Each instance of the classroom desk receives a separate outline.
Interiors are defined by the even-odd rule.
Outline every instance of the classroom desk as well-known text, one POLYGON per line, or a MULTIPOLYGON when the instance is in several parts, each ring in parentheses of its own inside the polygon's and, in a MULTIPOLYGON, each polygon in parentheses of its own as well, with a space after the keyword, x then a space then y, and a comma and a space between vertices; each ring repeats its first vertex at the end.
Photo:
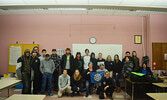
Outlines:
MULTIPOLYGON (((148 85, 152 83, 148 82, 134 82, 127 78, 125 80, 125 94, 126 92, 127 94, 127 82, 128 82, 132 85, 131 92, 131 99, 134 100, 134 89, 135 91, 134 85, 136 84, 141 85, 145 84, 148 85)), ((126 97, 126 93, 125 95, 125 99, 126 97)))
POLYGON ((147 95, 153 99, 158 100, 167 100, 167 93, 146 93, 146 95, 147 95))
POLYGON ((20 81, 22 80, 19 80, 15 78, 4 78, 0 80, 0 91, 5 90, 3 89, 8 89, 8 98, 9 96, 9 89, 14 86, 22 82, 20 81))
MULTIPOLYGON (((164 89, 167 88, 167 83, 151 83, 156 86, 164 89)), ((157 87, 156 89, 156 93, 158 91, 157 87)))
POLYGON ((42 100, 47 96, 43 95, 29 95, 23 94, 25 95, 21 94, 15 94, 6 99, 7 100, 42 100))
POLYGON ((164 88, 167 88, 167 83, 152 83, 153 85, 164 88))

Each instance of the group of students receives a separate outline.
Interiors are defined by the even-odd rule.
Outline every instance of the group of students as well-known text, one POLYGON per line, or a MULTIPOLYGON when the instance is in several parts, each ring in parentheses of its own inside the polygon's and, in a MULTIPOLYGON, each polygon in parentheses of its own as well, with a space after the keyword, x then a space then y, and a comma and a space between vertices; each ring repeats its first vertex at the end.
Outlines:
POLYGON ((87 97, 93 93, 93 89, 95 86, 96 90, 97 88, 96 93, 100 95, 98 96, 102 99, 106 99, 104 98, 111 97, 112 99, 112 95, 114 91, 119 92, 121 91, 119 79, 122 75, 125 77, 129 78, 131 72, 134 71, 144 73, 144 74, 151 73, 151 71, 147 65, 146 63, 143 63, 142 67, 140 67, 139 60, 135 51, 132 52, 132 56, 130 56, 130 52, 127 51, 126 54, 125 58, 121 62, 118 55, 116 54, 113 61, 110 55, 108 55, 106 60, 102 57, 102 53, 100 53, 99 52, 97 60, 95 57, 95 53, 92 52, 90 56, 89 54, 89 50, 85 48, 85 55, 83 56, 82 57, 80 52, 78 52, 77 51, 75 59, 74 57, 71 53, 70 47, 66 49, 66 53, 61 57, 56 53, 56 49, 52 49, 52 53, 51 55, 47 54, 46 48, 42 50, 41 55, 39 53, 39 49, 36 45, 32 50, 31 54, 29 49, 26 49, 23 56, 19 57, 17 61, 22 63, 21 70, 22 75, 23 87, 22 93, 25 94, 30 94, 31 92, 31 83, 33 80, 33 94, 45 94, 46 88, 48 92, 48 95, 52 96, 51 89, 52 91, 52 80, 54 80, 54 87, 55 91, 58 91, 58 97, 62 97, 63 94, 67 94, 65 95, 71 94, 71 96, 74 96, 76 92, 79 96, 81 91, 82 93, 86 88, 86 97, 87 97), (97 71, 104 71, 105 73, 104 77, 101 82, 97 84, 93 84, 91 81, 90 73, 92 72, 96 72, 97 71))

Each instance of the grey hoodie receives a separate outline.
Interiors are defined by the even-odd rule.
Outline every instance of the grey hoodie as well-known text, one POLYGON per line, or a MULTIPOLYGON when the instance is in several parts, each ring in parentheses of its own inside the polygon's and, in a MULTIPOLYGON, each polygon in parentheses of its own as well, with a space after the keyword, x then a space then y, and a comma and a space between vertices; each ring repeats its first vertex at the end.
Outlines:
POLYGON ((50 59, 48 60, 45 59, 41 61, 40 66, 40 70, 42 74, 53 74, 55 68, 55 64, 54 64, 53 60, 50 59))

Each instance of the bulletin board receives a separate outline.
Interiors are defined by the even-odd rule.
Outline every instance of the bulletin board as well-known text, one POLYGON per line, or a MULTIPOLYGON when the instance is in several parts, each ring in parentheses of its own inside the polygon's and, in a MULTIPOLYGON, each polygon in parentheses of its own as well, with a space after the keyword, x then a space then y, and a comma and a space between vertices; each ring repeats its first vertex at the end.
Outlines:
POLYGON ((31 50, 29 51, 31 52, 35 46, 38 46, 39 48, 39 44, 9 44, 9 48, 8 52, 9 50, 8 55, 8 73, 15 73, 16 71, 16 69, 17 59, 25 53, 23 52, 27 49, 31 50))

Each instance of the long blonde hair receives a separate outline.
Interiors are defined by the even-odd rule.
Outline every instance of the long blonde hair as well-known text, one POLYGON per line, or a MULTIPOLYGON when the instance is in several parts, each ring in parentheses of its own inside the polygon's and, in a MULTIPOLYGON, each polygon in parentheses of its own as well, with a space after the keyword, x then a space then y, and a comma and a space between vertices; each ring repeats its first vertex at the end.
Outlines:
POLYGON ((106 59, 106 61, 109 61, 109 57, 110 57, 110 61, 112 61, 112 59, 110 55, 108 55, 106 59))
POLYGON ((79 70, 77 68, 74 73, 74 80, 75 80, 79 81, 82 77, 79 70), (76 73, 77 70, 79 73, 78 78, 75 73, 76 73))

